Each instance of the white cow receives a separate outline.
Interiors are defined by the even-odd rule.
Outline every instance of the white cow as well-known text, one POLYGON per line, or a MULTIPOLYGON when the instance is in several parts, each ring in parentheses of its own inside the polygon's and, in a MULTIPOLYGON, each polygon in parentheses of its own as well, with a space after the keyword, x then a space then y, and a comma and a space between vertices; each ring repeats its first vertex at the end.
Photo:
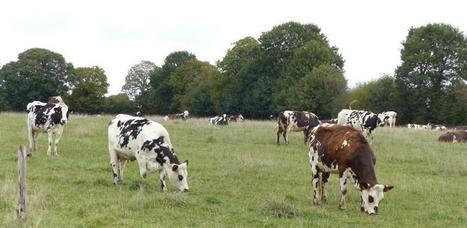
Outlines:
POLYGON ((114 184, 123 182, 123 174, 127 160, 137 160, 139 167, 140 175, 145 178, 148 172, 159 171, 161 190, 167 190, 166 184, 164 180, 167 174, 169 180, 173 182, 180 191, 188 191, 188 160, 180 163, 174 150, 167 130, 160 124, 145 118, 119 114, 110 123, 108 129, 108 140, 110 159, 110 163, 112 170, 114 184))
MULTIPOLYGON (((44 103, 39 101, 35 101, 28 103, 27 108, 28 114, 27 118, 27 122, 29 145, 28 156, 32 156, 32 153, 36 151, 36 145, 37 137, 40 132, 46 132, 48 135, 48 146, 47 155, 58 155, 57 146, 60 140, 63 133, 64 127, 67 122, 68 118, 68 107, 63 101, 60 97, 53 97, 58 103, 44 103)), ((49 101, 53 102, 50 98, 49 101)))
POLYGON ((378 113, 378 117, 383 121, 384 125, 389 125, 391 127, 395 127, 397 115, 397 113, 393 111, 385 111, 387 112, 383 112, 379 114, 378 113))

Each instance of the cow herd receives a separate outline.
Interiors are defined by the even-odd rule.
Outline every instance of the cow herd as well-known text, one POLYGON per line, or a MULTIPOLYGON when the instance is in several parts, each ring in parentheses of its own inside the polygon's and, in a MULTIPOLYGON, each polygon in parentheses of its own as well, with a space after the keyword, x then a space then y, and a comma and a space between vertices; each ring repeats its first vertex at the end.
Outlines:
MULTIPOLYGON (((308 146, 309 158, 312 174, 313 204, 319 204, 327 201, 327 188, 329 176, 332 171, 338 171, 340 186, 340 197, 339 208, 345 209, 346 184, 349 182, 360 191, 361 201, 361 210, 369 214, 377 214, 380 201, 384 198, 384 192, 390 191, 394 187, 381 184, 377 181, 375 170, 376 158, 370 146, 373 133, 377 127, 386 126, 395 127, 397 112, 389 111, 377 114, 370 111, 343 109, 338 114, 336 119, 326 120, 319 120, 318 116, 313 113, 304 111, 281 111, 277 117, 277 139, 275 143, 279 144, 281 134, 284 141, 288 145, 287 132, 303 132, 305 142, 308 146)), ((172 144, 168 131, 161 124, 140 116, 134 116, 119 114, 108 124, 108 148, 110 160, 110 168, 114 184, 119 184, 123 182, 123 172, 128 161, 137 161, 141 177, 145 178, 149 172, 158 172, 162 192, 167 190, 166 178, 176 186, 179 191, 185 192, 189 190, 188 181, 188 160, 180 162, 177 154, 172 144)), ((33 101, 27 105, 28 116, 27 121, 29 144, 28 157, 36 151, 36 140, 39 133, 45 131, 48 135, 48 155, 58 155, 57 147, 65 126, 68 120, 68 107, 60 96, 50 98, 47 103, 33 101)), ((227 125, 231 122, 244 121, 244 116, 223 114, 209 119, 209 125, 227 125)), ((467 140, 467 130, 459 129, 440 136, 439 141, 463 142, 467 140)), ((189 111, 165 116, 163 120, 187 120, 189 116, 189 111)), ((433 129, 441 126, 428 125, 427 128, 433 129)))

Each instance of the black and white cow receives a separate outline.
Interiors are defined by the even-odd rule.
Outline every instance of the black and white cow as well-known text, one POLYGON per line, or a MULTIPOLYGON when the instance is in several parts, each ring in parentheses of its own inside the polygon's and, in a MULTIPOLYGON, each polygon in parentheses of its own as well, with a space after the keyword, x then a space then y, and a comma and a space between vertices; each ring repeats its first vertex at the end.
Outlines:
POLYGON ((278 114, 277 123, 277 144, 279 145, 280 134, 282 134, 284 139, 285 143, 288 144, 287 135, 288 132, 293 131, 297 132, 298 131, 303 131, 305 143, 307 142, 307 136, 309 132, 314 127, 320 124, 319 118, 313 113, 304 111, 290 111, 286 110, 278 114))
POLYGON ((382 120, 384 125, 388 125, 390 127, 395 127, 397 117, 397 113, 393 111, 385 111, 387 112, 383 112, 379 114, 378 113, 379 120, 380 118, 381 122, 382 120))
POLYGON ((161 190, 167 190, 166 184, 164 180, 166 175, 172 181, 180 191, 188 191, 188 160, 180 163, 171 143, 169 135, 166 129, 159 123, 140 117, 135 117, 123 114, 118 114, 110 123, 108 129, 108 141, 110 161, 113 177, 113 182, 116 184, 123 182, 123 174, 127 161, 137 160, 139 167, 140 175, 145 179, 149 172, 159 171, 161 190))
POLYGON ((368 111, 358 110, 343 109, 338 113, 337 124, 345 126, 350 126, 357 129, 362 131, 365 136, 370 138, 370 143, 373 137, 372 132, 379 126, 383 126, 384 122, 379 118, 377 114, 368 111))
POLYGON ((27 122, 29 145, 28 156, 31 156, 36 150, 36 144, 37 138, 40 132, 46 132, 48 135, 48 146, 47 155, 58 155, 57 146, 63 133, 64 127, 68 119, 68 106, 63 101, 61 97, 57 96, 49 99, 50 102, 57 102, 55 103, 44 103, 39 101, 35 101, 28 103, 27 108, 28 113, 27 122))
POLYGON ((229 116, 228 118, 227 114, 224 114, 220 116, 215 116, 209 119, 209 124, 214 125, 228 125, 229 123, 229 116))

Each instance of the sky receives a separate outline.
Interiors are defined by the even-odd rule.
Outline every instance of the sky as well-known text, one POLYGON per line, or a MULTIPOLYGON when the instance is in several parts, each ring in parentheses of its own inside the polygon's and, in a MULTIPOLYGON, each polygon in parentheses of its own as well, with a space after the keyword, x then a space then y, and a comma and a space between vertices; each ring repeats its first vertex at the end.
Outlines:
POLYGON ((467 30, 467 1, 457 0, 394 0, 388 1, 368 0, 329 0, 325 1, 319 0, 258 1, 248 0, 224 1, 220 0, 204 0, 190 1, 172 0, 168 1, 144 0, 121 1, 115 0, 39 0, 2 1, 0 12, 0 66, 16 60, 19 53, 34 47, 45 48, 63 55, 66 61, 77 67, 99 66, 105 70, 110 85, 108 95, 119 93, 130 67, 144 60, 152 61, 159 66, 163 65, 165 57, 172 52, 186 50, 196 55, 198 59, 213 64, 223 58, 234 42, 247 36, 258 38, 264 32, 270 31, 274 26, 291 21, 307 24, 312 23, 320 27, 332 46, 336 46, 345 60, 344 74, 351 88, 359 83, 376 79, 385 74, 393 75, 395 69, 400 63, 400 50, 410 28, 422 26, 431 23, 448 23, 466 34, 467 30))

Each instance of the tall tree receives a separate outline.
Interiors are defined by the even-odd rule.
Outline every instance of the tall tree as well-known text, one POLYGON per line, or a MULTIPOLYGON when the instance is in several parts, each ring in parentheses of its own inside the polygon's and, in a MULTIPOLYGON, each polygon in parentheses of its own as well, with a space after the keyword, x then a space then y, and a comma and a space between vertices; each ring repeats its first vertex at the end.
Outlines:
POLYGON ((152 71, 151 76, 150 82, 151 88, 147 96, 148 100, 144 103, 149 107, 151 107, 148 111, 152 113, 162 114, 166 114, 174 112, 179 110, 170 109, 174 106, 171 106, 173 95, 171 87, 168 83, 170 79, 171 75, 176 69, 184 64, 190 60, 196 58, 196 56, 186 51, 180 51, 169 54, 166 58, 164 64, 160 70, 152 71))
POLYGON ((153 70, 157 70, 158 67, 153 63, 149 61, 141 61, 141 62, 131 67, 125 79, 125 83, 122 88, 122 91, 126 93, 130 99, 134 100, 142 94, 147 92, 150 87, 149 82, 150 84, 150 75, 153 70))
POLYGON ((106 113, 111 113, 116 114, 123 113, 130 114, 134 114, 137 110, 137 108, 135 102, 130 100, 127 94, 123 93, 119 93, 121 94, 112 95, 106 98, 105 97, 105 102, 104 109, 106 113))
POLYGON ((360 84, 348 92, 346 104, 347 105, 356 100, 358 102, 352 105, 352 108, 357 109, 361 109, 375 112, 392 111, 400 112, 397 106, 397 92, 395 86, 395 78, 388 75, 384 75, 384 76, 376 80, 360 84))
POLYGON ((467 79, 467 44, 466 37, 458 29, 446 24, 430 24, 417 28, 411 28, 401 50, 401 57, 402 63, 396 70, 396 82, 398 93, 400 98, 401 118, 402 122, 413 121, 422 123, 427 122, 447 122, 441 107, 454 101, 448 99, 448 94, 452 89, 453 85, 464 84, 467 79))
POLYGON ((46 101, 51 96, 60 95, 65 96, 69 90, 68 83, 68 78, 73 69, 72 64, 66 62, 62 55, 45 49, 37 48, 33 48, 25 51, 18 55, 18 61, 9 63, 3 66, 0 72, 1 87, 5 95, 5 99, 8 103, 8 107, 14 110, 19 111, 24 110, 28 102, 36 100, 46 101))
POLYGON ((91 113, 97 113, 102 112, 103 108, 104 100, 104 96, 107 92, 108 87, 107 78, 103 69, 97 66, 92 67, 80 67, 75 69, 70 77, 70 83, 72 87, 72 93, 70 96, 70 104, 71 108, 78 112, 91 113))

